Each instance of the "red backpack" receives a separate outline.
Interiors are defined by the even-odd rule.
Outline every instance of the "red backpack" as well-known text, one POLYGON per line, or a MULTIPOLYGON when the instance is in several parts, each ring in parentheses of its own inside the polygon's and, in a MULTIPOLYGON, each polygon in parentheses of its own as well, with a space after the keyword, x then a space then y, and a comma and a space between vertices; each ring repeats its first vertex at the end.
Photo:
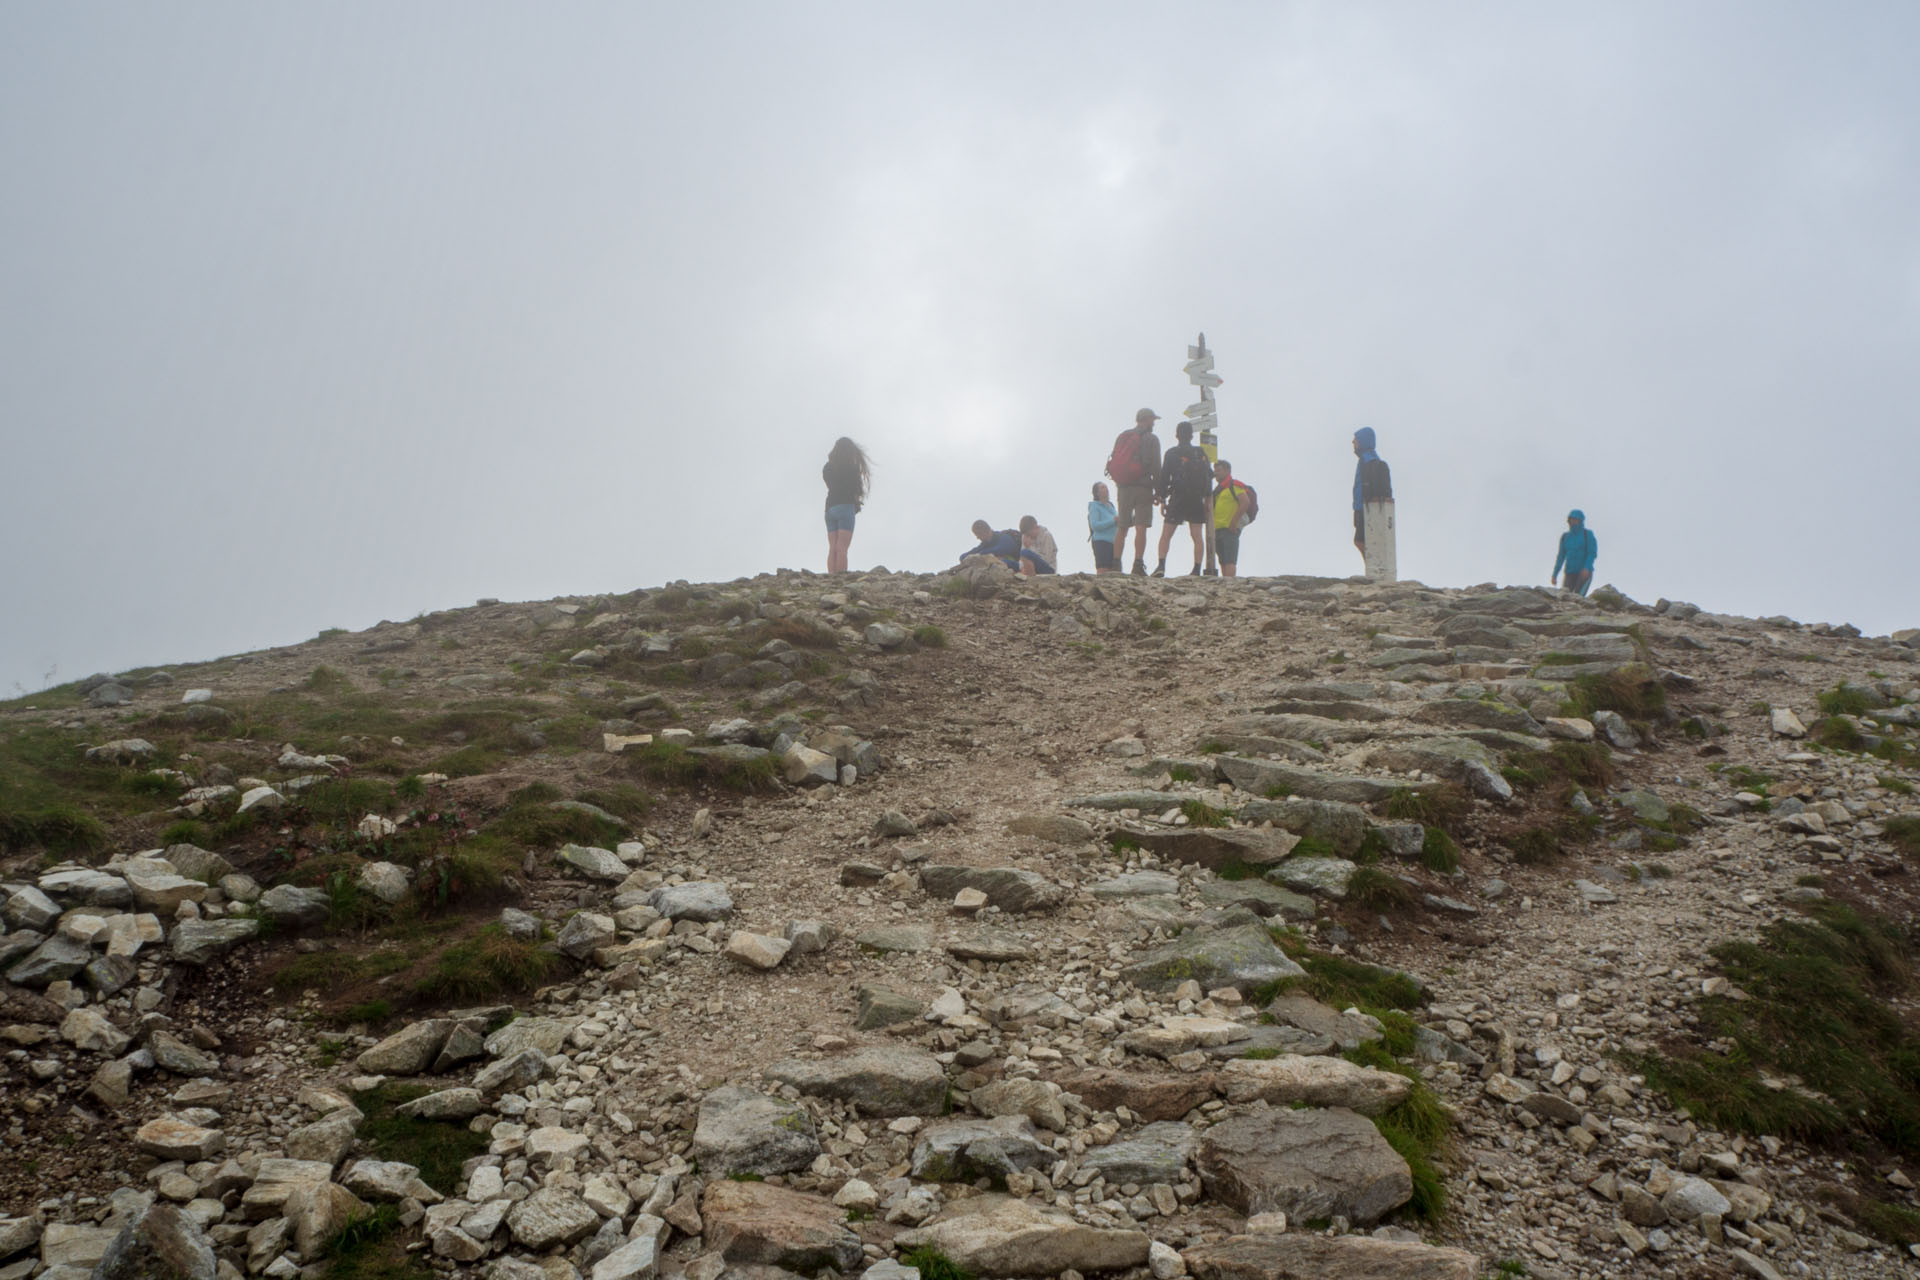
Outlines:
POLYGON ((1136 429, 1124 432, 1117 438, 1105 469, 1107 474, 1119 485, 1138 485, 1146 481, 1145 467, 1140 458, 1141 437, 1145 434, 1136 429))

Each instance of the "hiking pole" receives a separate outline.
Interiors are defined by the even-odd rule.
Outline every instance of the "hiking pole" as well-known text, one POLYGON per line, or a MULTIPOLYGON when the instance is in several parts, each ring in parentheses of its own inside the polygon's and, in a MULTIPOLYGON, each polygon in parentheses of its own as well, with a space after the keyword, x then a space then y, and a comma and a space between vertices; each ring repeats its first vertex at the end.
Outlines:
MULTIPOLYGON (((1187 407, 1184 416, 1192 424, 1201 447, 1210 464, 1218 462, 1217 420, 1213 389, 1221 385, 1223 380, 1213 372, 1213 355, 1206 346, 1204 332, 1200 332, 1197 344, 1188 346, 1188 361, 1184 367, 1190 383, 1201 388, 1199 402, 1187 407)), ((1205 551, 1204 576, 1218 576, 1211 498, 1203 522, 1205 551)))

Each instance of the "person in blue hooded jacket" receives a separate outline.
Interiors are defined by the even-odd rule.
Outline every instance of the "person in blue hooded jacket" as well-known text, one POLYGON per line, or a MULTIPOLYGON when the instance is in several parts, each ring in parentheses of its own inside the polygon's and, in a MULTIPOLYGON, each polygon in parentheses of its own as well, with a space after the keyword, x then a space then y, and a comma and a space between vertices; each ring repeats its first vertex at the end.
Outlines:
POLYGON ((1568 531, 1560 536, 1558 553, 1550 583, 1557 585, 1563 566, 1566 574, 1565 588, 1582 596, 1586 595, 1593 579, 1593 567, 1597 559, 1597 538, 1585 525, 1584 511, 1575 508, 1567 516, 1568 531))
POLYGON ((999 559, 1016 573, 1020 571, 1023 548, 1021 534, 1016 530, 994 530, 990 524, 983 520, 976 520, 972 526, 972 532, 979 541, 978 545, 962 553, 961 560, 980 555, 990 555, 999 559))
POLYGON ((1367 501, 1387 501, 1393 499, 1390 469, 1375 450, 1376 434, 1371 427, 1362 427, 1353 436, 1353 448, 1358 460, 1354 478, 1352 499, 1354 530, 1354 546, 1365 555, 1364 508, 1367 501))

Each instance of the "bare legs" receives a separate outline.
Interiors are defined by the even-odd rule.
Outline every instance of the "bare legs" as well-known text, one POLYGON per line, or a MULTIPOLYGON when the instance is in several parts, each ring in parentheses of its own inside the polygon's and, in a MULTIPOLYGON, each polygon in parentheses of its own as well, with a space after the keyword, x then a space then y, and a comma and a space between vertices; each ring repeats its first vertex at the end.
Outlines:
MULTIPOLYGON (((1188 522, 1194 549, 1194 562, 1197 566, 1203 562, 1204 554, 1203 525, 1198 522, 1188 522)), ((1158 546, 1158 562, 1165 563, 1177 526, 1171 523, 1164 523, 1158 546)))
POLYGON ((848 553, 854 530, 830 530, 827 535, 829 542, 828 573, 844 573, 848 571, 848 553))

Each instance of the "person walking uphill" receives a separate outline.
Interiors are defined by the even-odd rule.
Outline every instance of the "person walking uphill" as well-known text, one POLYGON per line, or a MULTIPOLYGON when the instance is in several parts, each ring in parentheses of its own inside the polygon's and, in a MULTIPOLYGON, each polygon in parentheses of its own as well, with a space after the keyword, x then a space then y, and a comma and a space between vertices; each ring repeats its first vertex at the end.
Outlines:
POLYGON ((1163 512, 1163 522, 1154 577, 1165 577, 1168 552, 1176 529, 1181 524, 1189 524, 1195 560, 1189 576, 1201 575, 1204 550, 1203 525, 1208 518, 1207 503, 1213 477, 1211 465, 1204 450, 1192 443, 1193 428, 1191 422, 1181 421, 1175 429, 1179 443, 1165 451, 1155 494, 1163 512))
POLYGON ((1372 428, 1363 427, 1355 432, 1352 444, 1357 460, 1352 496, 1355 548, 1362 552, 1365 575, 1380 582, 1397 581, 1397 552, 1395 544, 1395 517, 1390 468, 1376 453, 1376 435, 1372 428))
POLYGON ((1568 531, 1560 535, 1558 553, 1550 583, 1557 584, 1563 568, 1566 574, 1565 588, 1581 596, 1586 596, 1592 582, 1594 565, 1597 560, 1597 539, 1591 530, 1586 529, 1584 511, 1574 508, 1567 516, 1568 531))
POLYGON ((829 544, 828 573, 843 573, 848 571, 848 552, 855 525, 855 518, 867 495, 869 480, 869 462, 861 448, 849 438, 842 437, 836 441, 822 470, 827 490, 825 517, 829 544))
POLYGON ((1121 433, 1116 440, 1105 470, 1118 486, 1118 528, 1114 541, 1115 561, 1123 558, 1126 529, 1135 529, 1133 574, 1140 577, 1146 574, 1144 555, 1147 529, 1151 526, 1154 491, 1161 469, 1160 443, 1153 431, 1153 423, 1159 416, 1147 407, 1137 411, 1134 427, 1121 433))
POLYGON ((1214 474, 1218 483, 1212 494, 1214 535, 1216 554, 1222 577, 1236 577, 1238 551, 1242 529, 1258 515, 1258 498, 1252 487, 1232 478, 1230 462, 1223 460, 1214 463, 1214 474))

